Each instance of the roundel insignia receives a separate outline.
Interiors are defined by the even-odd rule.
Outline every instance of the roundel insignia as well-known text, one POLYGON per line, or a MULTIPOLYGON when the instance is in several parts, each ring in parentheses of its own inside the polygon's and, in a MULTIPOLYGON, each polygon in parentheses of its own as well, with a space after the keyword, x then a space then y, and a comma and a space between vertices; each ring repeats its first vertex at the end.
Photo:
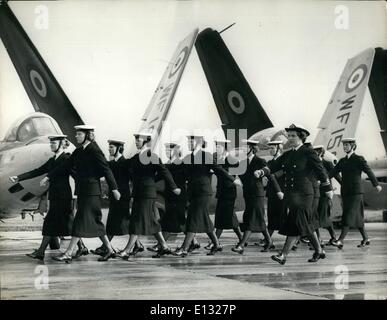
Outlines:
POLYGON ((361 64, 353 71, 348 80, 346 84, 346 88, 345 89, 347 93, 351 92, 357 88, 362 82, 366 76, 367 74, 367 66, 363 64, 361 64))
POLYGON ((228 98, 228 103, 233 112, 234 112, 237 114, 242 114, 245 110, 245 103, 243 97, 236 91, 232 90, 228 93, 227 100, 228 98))
POLYGON ((168 78, 169 78, 173 77, 183 64, 186 59, 188 55, 188 47, 184 47, 180 52, 175 62, 172 67, 168 78))
POLYGON ((47 95, 47 87, 45 82, 43 78, 36 70, 32 69, 31 69, 29 73, 30 80, 35 91, 43 98, 45 98, 47 95))

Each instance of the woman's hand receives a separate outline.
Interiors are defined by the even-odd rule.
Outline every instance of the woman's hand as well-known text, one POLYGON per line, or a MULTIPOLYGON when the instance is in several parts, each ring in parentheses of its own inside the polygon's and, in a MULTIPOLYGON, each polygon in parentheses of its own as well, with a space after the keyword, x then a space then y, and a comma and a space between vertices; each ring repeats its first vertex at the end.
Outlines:
POLYGON ((121 197, 121 196, 120 192, 116 189, 111 191, 113 192, 112 193, 115 199, 115 200, 119 201, 121 197))
POLYGON ((49 184, 49 179, 48 177, 44 177, 40 182, 40 186, 43 187, 47 186, 48 182, 49 184))

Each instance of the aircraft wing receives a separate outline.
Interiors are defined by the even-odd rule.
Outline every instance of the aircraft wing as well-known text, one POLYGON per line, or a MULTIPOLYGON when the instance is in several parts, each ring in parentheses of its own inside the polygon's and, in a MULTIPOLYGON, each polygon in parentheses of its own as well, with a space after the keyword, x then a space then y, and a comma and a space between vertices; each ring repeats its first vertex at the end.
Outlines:
POLYGON ((317 135, 314 144, 319 145, 324 145, 327 150, 340 159, 344 154, 340 143, 343 137, 354 137, 358 126, 362 106, 365 93, 369 80, 375 52, 374 48, 369 48, 356 56, 348 60, 339 81, 329 102, 325 112, 318 126, 320 130, 317 135))
MULTIPOLYGON (((208 28, 199 33, 195 45, 203 69, 205 74, 217 108, 222 124, 223 131, 228 139, 233 140, 227 133, 227 129, 247 129, 247 137, 251 136, 255 133, 262 130, 273 126, 273 125, 248 83, 235 60, 218 32, 215 30, 208 28)), ((235 142, 237 147, 240 139, 236 133, 235 142)))
POLYGON ((38 51, 5 1, 0 1, 0 36, 14 66, 31 101, 35 111, 46 113, 55 119, 58 123, 62 131, 69 136, 69 140, 75 143, 75 137, 74 125, 82 124, 84 123, 74 107, 71 103, 38 51))
POLYGON ((157 88, 142 118, 142 122, 139 131, 144 131, 152 134, 153 139, 152 148, 156 147, 157 141, 161 134, 163 123, 166 119, 179 83, 196 39, 198 33, 198 29, 196 29, 179 43, 168 66, 167 67, 157 88))

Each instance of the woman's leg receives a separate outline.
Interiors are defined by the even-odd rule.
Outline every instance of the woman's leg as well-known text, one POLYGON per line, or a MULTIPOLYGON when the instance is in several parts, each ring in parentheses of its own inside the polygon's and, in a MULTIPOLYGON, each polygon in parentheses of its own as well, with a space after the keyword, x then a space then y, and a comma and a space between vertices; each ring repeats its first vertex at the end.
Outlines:
POLYGON ((359 230, 362 236, 364 241, 367 240, 368 240, 368 235, 365 229, 365 227, 361 227, 360 229, 359 227, 359 230))
POLYGON ((77 237, 73 236, 71 239, 70 243, 64 254, 67 256, 72 256, 73 250, 74 252, 75 247, 78 243, 80 239, 81 238, 77 237))
POLYGON ((223 232, 223 229, 221 229, 217 228, 215 233, 217 238, 219 239, 223 232))
POLYGON ((107 235, 104 235, 99 237, 103 244, 106 249, 107 249, 108 253, 112 253, 113 251, 113 249, 111 245, 107 235))
POLYGON ((214 245, 215 247, 219 247, 219 241, 215 233, 215 231, 213 231, 206 234, 208 235, 208 236, 214 245))
POLYGON ((43 236, 40 246, 37 251, 39 252, 37 253, 44 254, 47 247, 52 237, 50 236, 43 236))
POLYGON ((238 238, 239 242, 242 240, 243 236, 243 235, 239 226, 238 227, 233 229, 233 231, 234 231, 238 238))
POLYGON ((287 236, 286 239, 285 243, 282 250, 281 254, 286 258, 294 244, 297 241, 298 237, 299 236, 287 236))
POLYGON ((308 237, 315 250, 316 253, 321 253, 322 251, 322 250, 319 239, 318 238, 316 231, 312 233, 314 234, 309 235, 308 237))
POLYGON ((248 240, 252 232, 250 230, 246 230, 243 235, 242 239, 241 240, 238 244, 237 246, 241 247, 242 248, 243 248, 245 244, 248 240))
POLYGON ((120 252, 128 254, 132 251, 135 244, 138 238, 138 235, 132 234, 131 234, 128 241, 127 246, 126 244, 125 248, 120 252))

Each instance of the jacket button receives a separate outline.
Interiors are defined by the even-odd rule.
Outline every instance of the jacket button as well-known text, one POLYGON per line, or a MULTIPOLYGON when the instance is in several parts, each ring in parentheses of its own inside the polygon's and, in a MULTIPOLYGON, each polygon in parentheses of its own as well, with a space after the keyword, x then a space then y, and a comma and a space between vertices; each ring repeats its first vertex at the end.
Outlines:
POLYGON ((296 165, 293 165, 294 168, 296 168, 296 165))
POLYGON ((291 184, 291 188, 292 187, 295 185, 291 184))

